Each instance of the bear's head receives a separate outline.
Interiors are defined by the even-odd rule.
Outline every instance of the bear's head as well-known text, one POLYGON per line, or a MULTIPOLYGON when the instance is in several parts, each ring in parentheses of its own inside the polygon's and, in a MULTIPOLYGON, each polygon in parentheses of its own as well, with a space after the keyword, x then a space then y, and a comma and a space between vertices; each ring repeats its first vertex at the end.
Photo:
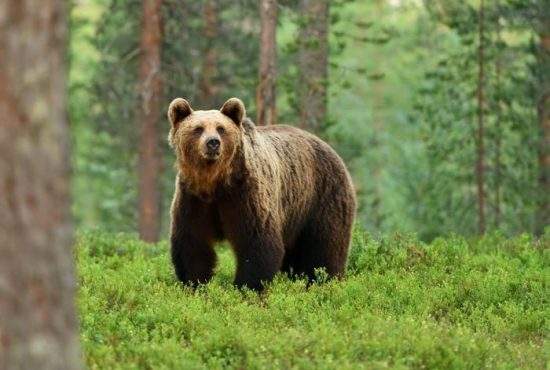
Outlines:
POLYGON ((181 98, 177 98, 171 102, 168 111, 168 116, 171 126, 169 137, 169 143, 176 153, 178 169, 193 192, 207 196, 212 193, 219 181, 228 181, 231 173, 233 160, 242 142, 243 129, 242 122, 246 114, 244 104, 238 98, 232 98, 225 102, 220 110, 194 111, 186 100, 181 98))

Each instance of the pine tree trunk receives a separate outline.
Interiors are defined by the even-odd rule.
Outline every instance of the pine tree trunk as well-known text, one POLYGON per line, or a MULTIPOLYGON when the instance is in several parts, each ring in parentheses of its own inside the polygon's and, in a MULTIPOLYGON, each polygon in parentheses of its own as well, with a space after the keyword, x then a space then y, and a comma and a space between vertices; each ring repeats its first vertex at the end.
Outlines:
POLYGON ((485 103, 484 92, 485 69, 484 42, 484 1, 481 0, 479 11, 479 36, 478 59, 478 84, 477 93, 478 115, 478 123, 476 135, 477 156, 476 163, 477 196, 478 210, 478 229, 480 234, 485 233, 485 202, 484 165, 485 161, 484 144, 484 107, 485 103))
POLYGON ((539 198, 538 213, 536 223, 536 234, 541 235, 544 231, 544 227, 550 225, 550 124, 550 25, 548 19, 544 19, 542 23, 543 25, 540 37, 539 65, 541 89, 538 105, 538 114, 541 136, 541 140, 539 148, 539 198))
POLYGON ((141 109, 139 119, 141 123, 138 170, 139 174, 139 234, 142 239, 149 242, 158 241, 160 229, 160 191, 161 161, 159 144, 160 138, 158 128, 159 124, 162 87, 161 82, 161 44, 162 40, 161 29, 161 0, 143 0, 143 15, 141 41, 140 79, 141 109))
POLYGON ((205 0, 203 11, 204 35, 204 42, 206 46, 202 68, 202 73, 200 81, 199 105, 207 109, 211 109, 217 104, 221 103, 216 101, 218 89, 215 82, 217 71, 217 50, 215 46, 215 41, 218 34, 218 25, 217 12, 215 4, 215 0, 205 0))
MULTIPOLYGON (((370 143, 371 152, 381 153, 382 149, 382 140, 384 127, 383 124, 384 94, 384 79, 372 80, 370 84, 373 93, 372 104, 372 139, 370 143)), ((374 229, 379 230, 383 227, 384 220, 382 198, 382 169, 383 164, 379 157, 372 161, 372 183, 373 187, 371 191, 372 195, 372 200, 369 212, 372 220, 374 229)), ((380 54, 379 50, 373 52, 371 56, 373 64, 378 68, 381 75, 382 68, 384 61, 380 54)), ((375 11, 381 16, 385 13, 385 0, 375 0, 375 11)), ((369 28, 364 31, 369 33, 369 28)))
POLYGON ((65 0, 5 0, 0 2, 0 320, 0 369, 77 369, 81 365, 78 340, 78 328, 74 304, 75 283, 72 250, 73 236, 70 212, 69 151, 69 131, 66 109, 66 71, 67 9, 65 0))
POLYGON ((277 55, 276 50, 277 0, 260 0, 260 7, 261 28, 260 43, 260 52, 259 83, 256 96, 257 110, 257 124, 262 125, 270 125, 276 123, 276 59, 277 55))
MULTIPOLYGON (((495 187, 494 191, 495 195, 494 214, 494 225, 497 229, 500 227, 501 219, 501 177, 502 168, 501 157, 502 135, 502 112, 501 91, 502 57, 502 53, 499 49, 496 56, 495 77, 496 110, 495 135, 495 161, 494 165, 495 187)), ((499 48, 502 42, 500 20, 500 14, 496 19, 496 34, 497 44, 499 48)), ((497 2, 497 11, 500 12, 500 2, 497 2)))
POLYGON ((299 40, 300 46, 298 59, 300 79, 298 95, 300 114, 301 126, 314 132, 320 132, 326 122, 327 100, 328 54, 329 0, 300 0, 301 16, 304 18, 300 29, 299 40))

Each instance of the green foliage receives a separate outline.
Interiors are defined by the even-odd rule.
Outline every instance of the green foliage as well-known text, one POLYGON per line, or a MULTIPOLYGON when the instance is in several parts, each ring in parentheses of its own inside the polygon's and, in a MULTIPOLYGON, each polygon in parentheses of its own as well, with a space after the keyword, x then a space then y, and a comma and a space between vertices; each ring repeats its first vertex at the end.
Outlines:
MULTIPOLYGON (((412 120, 416 121, 423 144, 418 154, 424 157, 426 176, 415 178, 409 187, 409 199, 419 201, 412 211, 418 222, 417 232, 423 237, 429 239, 443 233, 456 232, 468 235, 476 233, 478 219, 477 215, 475 166, 478 158, 477 133, 479 110, 476 94, 480 83, 478 57, 479 44, 478 8, 467 2, 446 4, 443 8, 430 8, 436 20, 447 26, 448 42, 439 46, 435 63, 417 89, 412 120)), ((537 188, 538 169, 537 165, 538 131, 536 112, 536 100, 531 92, 535 77, 529 70, 534 57, 529 51, 529 40, 532 30, 528 28, 513 29, 506 27, 512 22, 509 4, 504 2, 488 2, 484 9, 484 71, 483 88, 484 162, 487 224, 489 229, 500 229, 511 234, 533 229, 537 188)))
MULTIPOLYGON (((470 235, 477 233, 475 170, 475 137, 476 117, 478 1, 383 1, 331 0, 328 98, 328 121, 319 134, 331 144, 344 159, 351 172, 359 199, 358 222, 371 233, 416 232, 423 241, 451 233, 470 235)), ((136 231, 138 121, 135 115, 138 103, 137 86, 141 8, 140 0, 84 0, 75 2, 71 14, 71 37, 70 110, 74 143, 74 212, 80 227, 116 231, 136 231)), ((536 220, 536 202, 545 195, 538 187, 539 168, 536 157, 541 140, 536 108, 549 79, 548 57, 540 54, 539 38, 548 23, 548 0, 486 0, 485 159, 488 230, 498 229, 509 235, 532 231, 536 220)), ((206 51, 215 49, 218 61, 215 79, 220 104, 231 95, 244 99, 250 116, 255 117, 254 97, 256 92, 259 38, 258 2, 250 0, 216 0, 218 36, 206 43, 202 10, 204 1, 165 0, 163 5, 164 35, 162 63, 166 104, 176 96, 186 96, 196 108, 205 108, 199 100, 201 72, 206 51)), ((297 85, 300 80, 297 69, 298 29, 304 21, 296 0, 284 0, 279 2, 277 85, 277 109, 280 123, 298 124, 297 85)), ((164 110, 160 112, 159 145, 165 152, 164 174, 161 180, 163 228, 167 229, 169 205, 173 184, 172 156, 164 142, 168 128, 164 110)))
POLYGON ((141 368, 146 369, 178 368, 201 369, 233 368, 237 369, 292 368, 316 369, 395 368, 459 369, 464 368, 544 368, 547 364, 544 342, 548 335, 549 238, 538 241, 524 235, 510 240, 496 234, 477 240, 453 237, 426 244, 411 236, 397 234, 389 238, 375 239, 356 228, 354 235, 347 277, 340 281, 331 281, 306 287, 304 281, 278 276, 263 295, 235 290, 231 283, 234 267, 231 252, 224 246, 219 246, 220 262, 213 282, 194 291, 177 283, 169 261, 168 248, 165 242, 154 245, 145 244, 126 234, 83 233, 78 236, 77 251, 79 283, 78 306, 80 314, 81 336, 86 363, 89 369, 141 368))
POLYGON ((422 9, 408 1, 396 7, 385 1, 362 2, 356 1, 345 5, 335 10, 342 22, 332 25, 331 42, 333 46, 331 57, 329 111, 333 123, 327 130, 326 136, 345 160, 352 173, 358 194, 359 204, 358 221, 372 233, 381 233, 392 230, 413 231, 419 226, 409 212, 418 202, 406 198, 407 191, 417 176, 421 176, 425 162, 419 156, 420 142, 416 128, 408 113, 412 110, 416 87, 423 77, 423 72, 429 68, 432 62, 431 45, 441 39, 441 35, 422 9), (341 51, 336 47, 344 39, 345 46, 341 51))
POLYGON ((138 37, 128 37, 137 28, 140 6, 140 1, 113 2, 108 0, 86 1, 73 7, 71 15, 72 26, 70 51, 71 61, 70 96, 70 111, 74 144, 73 166, 75 175, 73 182, 74 202, 73 207, 76 218, 79 223, 88 227, 101 227, 106 230, 132 231, 136 228, 135 205, 137 194, 135 167, 136 153, 133 149, 138 137, 135 119, 132 113, 137 109, 137 95, 136 86, 138 37), (104 93, 105 99, 100 98, 104 93))

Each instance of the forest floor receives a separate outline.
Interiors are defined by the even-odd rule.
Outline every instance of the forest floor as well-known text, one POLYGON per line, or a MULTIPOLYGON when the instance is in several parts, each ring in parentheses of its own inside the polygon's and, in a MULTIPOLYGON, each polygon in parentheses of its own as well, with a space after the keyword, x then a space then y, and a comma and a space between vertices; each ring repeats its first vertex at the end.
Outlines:
POLYGON ((525 235, 510 239, 495 235, 471 241, 458 237, 438 239, 427 245, 412 237, 397 235, 379 240, 371 239, 363 232, 355 231, 347 275, 342 281, 329 281, 306 288, 304 281, 293 281, 279 275, 264 294, 236 290, 232 285, 234 262, 230 249, 221 246, 218 250, 220 258, 216 275, 212 282, 194 291, 177 283, 170 263, 167 243, 146 244, 129 235, 94 232, 81 232, 77 241, 79 285, 78 301, 82 343, 86 364, 91 369, 271 369, 359 369, 408 368, 453 369, 510 368, 543 369, 549 365, 550 349, 547 342, 549 330, 549 237, 537 241, 525 235))

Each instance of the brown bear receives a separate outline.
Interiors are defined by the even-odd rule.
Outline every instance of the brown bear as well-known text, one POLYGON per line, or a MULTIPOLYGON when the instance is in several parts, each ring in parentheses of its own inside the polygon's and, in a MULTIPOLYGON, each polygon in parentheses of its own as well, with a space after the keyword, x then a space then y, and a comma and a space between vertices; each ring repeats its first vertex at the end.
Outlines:
POLYGON ((345 269, 356 205, 351 179, 342 160, 331 147, 316 136, 294 127, 278 125, 256 127, 245 115, 245 107, 240 99, 230 98, 219 110, 193 111, 186 99, 176 98, 169 106, 168 115, 171 125, 169 142, 176 154, 177 177, 171 211, 171 257, 178 279, 185 283, 195 284, 207 282, 212 276, 216 261, 213 245, 216 241, 228 240, 237 258, 236 286, 260 290, 279 271, 306 276, 313 280, 315 268, 324 268, 329 276, 341 276, 345 269))

